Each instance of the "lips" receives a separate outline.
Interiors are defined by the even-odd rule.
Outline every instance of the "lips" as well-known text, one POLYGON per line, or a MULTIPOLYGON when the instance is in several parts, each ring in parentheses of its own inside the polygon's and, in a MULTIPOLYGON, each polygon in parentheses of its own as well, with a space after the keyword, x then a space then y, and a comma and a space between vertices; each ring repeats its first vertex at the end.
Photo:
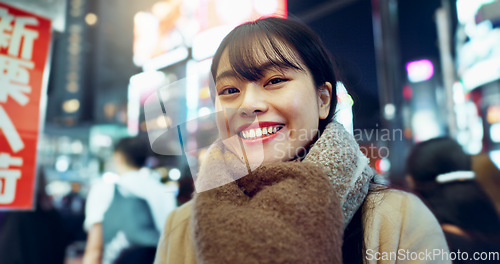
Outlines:
POLYGON ((238 134, 243 140, 248 141, 262 140, 265 139, 270 138, 283 128, 285 125, 281 123, 271 122, 260 122, 258 123, 254 123, 247 125, 241 126, 238 130, 238 134))
POLYGON ((239 136, 244 139, 255 139, 261 137, 263 137, 274 134, 282 128, 283 128, 283 125, 277 125, 275 126, 271 126, 262 128, 258 128, 245 130, 239 133, 239 136))

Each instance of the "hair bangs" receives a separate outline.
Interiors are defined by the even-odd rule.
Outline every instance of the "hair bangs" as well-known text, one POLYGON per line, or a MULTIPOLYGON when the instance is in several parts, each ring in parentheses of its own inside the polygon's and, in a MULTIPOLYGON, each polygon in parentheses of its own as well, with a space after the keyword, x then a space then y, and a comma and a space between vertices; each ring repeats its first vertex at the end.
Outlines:
POLYGON ((266 70, 274 67, 279 70, 286 69, 304 70, 303 63, 296 51, 291 48, 283 39, 272 35, 268 32, 257 31, 250 34, 236 34, 233 41, 228 44, 228 53, 229 61, 235 73, 242 78, 252 81, 258 80, 264 76, 266 70))

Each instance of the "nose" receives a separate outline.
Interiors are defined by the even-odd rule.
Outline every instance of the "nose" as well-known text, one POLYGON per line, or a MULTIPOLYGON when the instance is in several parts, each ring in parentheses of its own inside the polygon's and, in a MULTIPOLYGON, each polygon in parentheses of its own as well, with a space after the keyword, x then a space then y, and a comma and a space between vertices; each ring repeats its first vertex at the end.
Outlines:
POLYGON ((243 117, 254 117, 257 115, 264 113, 268 110, 268 105, 264 94, 261 87, 256 84, 251 83, 247 85, 247 86, 243 95, 242 101, 238 110, 239 115, 243 117))

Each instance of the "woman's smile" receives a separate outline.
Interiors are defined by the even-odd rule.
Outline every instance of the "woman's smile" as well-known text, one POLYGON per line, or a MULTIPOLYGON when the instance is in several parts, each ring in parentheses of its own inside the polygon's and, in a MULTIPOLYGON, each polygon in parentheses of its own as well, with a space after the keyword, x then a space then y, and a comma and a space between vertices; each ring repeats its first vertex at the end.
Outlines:
POLYGON ((280 123, 274 122, 259 122, 257 123, 253 123, 249 125, 244 125, 239 128, 237 134, 242 140, 244 144, 256 144, 260 143, 262 144, 271 140, 277 137, 279 132, 283 129, 285 125, 280 123))

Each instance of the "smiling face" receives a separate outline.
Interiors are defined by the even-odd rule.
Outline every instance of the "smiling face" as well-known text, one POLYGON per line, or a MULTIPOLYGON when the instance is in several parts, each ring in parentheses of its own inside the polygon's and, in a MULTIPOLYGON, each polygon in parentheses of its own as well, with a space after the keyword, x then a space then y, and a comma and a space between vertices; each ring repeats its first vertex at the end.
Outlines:
MULTIPOLYGON (((215 101, 216 111, 225 111, 224 120, 218 119, 218 126, 221 134, 228 138, 235 135, 242 142, 250 161, 257 160, 265 163, 290 160, 301 154, 311 143, 318 134, 318 124, 320 119, 324 119, 329 115, 331 91, 332 85, 327 82, 318 89, 315 85, 311 74, 292 50, 288 50, 289 61, 295 61, 296 68, 284 63, 269 60, 269 56, 263 49, 254 51, 254 56, 251 70, 260 73, 254 78, 248 79, 237 73, 231 64, 227 49, 223 52, 218 65, 215 77, 215 88, 216 96, 215 101)), ((225 144, 231 149, 238 144, 225 144)))

